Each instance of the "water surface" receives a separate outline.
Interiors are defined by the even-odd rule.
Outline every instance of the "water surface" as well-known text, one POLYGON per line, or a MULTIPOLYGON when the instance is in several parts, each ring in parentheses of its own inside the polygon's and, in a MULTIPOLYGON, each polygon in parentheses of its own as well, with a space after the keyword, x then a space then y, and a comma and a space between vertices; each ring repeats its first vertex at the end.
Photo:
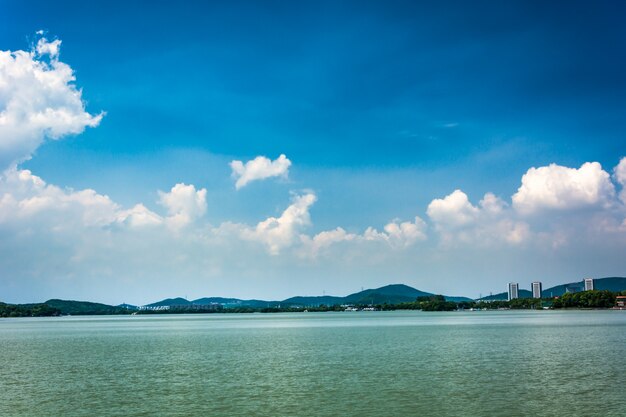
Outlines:
POLYGON ((0 319, 0 416, 451 416, 624 416, 626 392, 626 311, 512 311, 433 313, 397 312, 184 315, 0 319))

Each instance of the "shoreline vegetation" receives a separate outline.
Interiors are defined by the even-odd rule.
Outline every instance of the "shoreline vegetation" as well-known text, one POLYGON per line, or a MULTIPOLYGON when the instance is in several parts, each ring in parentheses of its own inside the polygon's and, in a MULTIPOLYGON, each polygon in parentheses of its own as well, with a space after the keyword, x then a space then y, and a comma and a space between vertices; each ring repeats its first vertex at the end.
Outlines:
POLYGON ((112 306, 104 304, 80 301, 73 301, 53 299, 43 303, 27 304, 8 304, 0 302, 0 317, 42 317, 76 315, 132 315, 155 314, 208 314, 231 313, 272 313, 293 312, 374 311, 419 310, 428 312, 437 311, 464 311, 526 309, 609 309, 615 308, 617 296, 626 296, 626 291, 591 290, 574 293, 567 293, 559 297, 538 299, 539 298, 520 298, 509 301, 499 300, 487 301, 483 300, 451 301, 442 295, 421 296, 410 302, 370 304, 365 303, 306 306, 231 307, 224 307, 220 305, 209 305, 173 306, 167 309, 138 309, 125 306, 112 306))

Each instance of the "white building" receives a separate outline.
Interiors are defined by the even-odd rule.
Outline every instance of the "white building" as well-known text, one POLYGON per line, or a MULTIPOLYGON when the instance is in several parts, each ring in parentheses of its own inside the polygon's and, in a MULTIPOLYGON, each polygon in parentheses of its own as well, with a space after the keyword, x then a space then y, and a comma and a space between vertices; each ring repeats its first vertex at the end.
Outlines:
POLYGON ((519 284, 517 283, 509 283, 508 286, 508 301, 519 298, 519 284))
POLYGON ((542 283, 538 281, 534 281, 536 282, 532 282, 531 286, 532 288, 532 297, 538 299, 542 298, 542 283))
POLYGON ((593 278, 585 278, 584 281, 584 289, 585 291, 594 290, 594 282, 593 278))

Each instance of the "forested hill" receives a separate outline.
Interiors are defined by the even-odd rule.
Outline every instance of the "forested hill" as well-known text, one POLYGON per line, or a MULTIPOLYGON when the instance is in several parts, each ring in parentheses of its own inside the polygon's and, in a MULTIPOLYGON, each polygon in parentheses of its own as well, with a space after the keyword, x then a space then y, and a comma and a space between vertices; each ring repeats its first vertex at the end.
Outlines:
MULTIPOLYGON (((147 305, 154 308, 159 307, 202 309, 202 306, 216 306, 223 309, 236 308, 252 309, 275 308, 335 306, 346 304, 357 305, 369 305, 396 304, 413 302, 419 297, 427 297, 435 295, 403 284, 393 284, 373 289, 368 289, 345 296, 296 296, 281 301, 245 300, 233 298, 207 297, 191 301, 181 298, 169 298, 147 305)), ((45 316, 68 315, 99 315, 130 314, 138 308, 127 304, 115 306, 92 302, 54 299, 50 299, 44 303, 32 304, 8 304, 0 302, 0 317, 45 316)), ((621 277, 594 278, 594 289, 615 292, 626 291, 626 278, 621 277)), ((584 287, 583 280, 566 284, 559 285, 543 290, 542 294, 543 298, 561 297, 563 294, 580 292, 584 287)), ((481 298, 486 301, 507 300, 507 292, 503 292, 481 298)), ((446 301, 460 302, 471 300, 466 297, 444 296, 446 301)), ((531 298, 531 292, 525 289, 519 289, 520 299, 531 298)))
MULTIPOLYGON (((206 297, 191 301, 181 298, 170 298, 146 305, 153 308, 167 306, 172 307, 199 306, 213 304, 221 304, 224 308, 241 307, 257 308, 274 307, 288 307, 292 306, 315 307, 323 305, 329 306, 345 304, 357 304, 361 305, 372 304, 395 304, 415 301, 418 297, 433 296, 433 293, 425 292, 403 284, 393 284, 373 289, 368 289, 345 296, 332 296, 328 295, 316 296, 297 296, 281 300, 260 300, 256 299, 248 300, 234 298, 206 297)), ((469 301, 468 297, 450 296, 444 296, 449 301, 469 301)))
MULTIPOLYGON (((559 297, 568 292, 579 292, 584 290, 584 280, 572 282, 555 286, 542 290, 542 298, 548 298, 559 297)), ((614 292, 626 291, 626 277, 607 277, 605 278, 594 278, 594 290, 606 290, 614 292)), ((480 298, 480 300, 486 301, 503 300, 507 300, 508 296, 508 292, 502 292, 500 293, 491 295, 480 298)), ((519 289, 519 298, 528 298, 532 297, 531 291, 524 289, 519 289)))
POLYGON ((121 307, 97 303, 82 301, 52 299, 45 302, 45 304, 52 308, 59 310, 64 315, 99 315, 122 314, 129 314, 129 309, 121 307))
MULTIPOLYGON (((620 292, 626 290, 626 277, 608 277, 602 278, 594 279, 594 290, 606 290, 614 292, 620 292)), ((584 282, 582 279, 581 281, 564 284, 549 288, 542 291, 542 297, 547 298, 561 296, 566 293, 568 288, 579 291, 584 289, 584 282)))

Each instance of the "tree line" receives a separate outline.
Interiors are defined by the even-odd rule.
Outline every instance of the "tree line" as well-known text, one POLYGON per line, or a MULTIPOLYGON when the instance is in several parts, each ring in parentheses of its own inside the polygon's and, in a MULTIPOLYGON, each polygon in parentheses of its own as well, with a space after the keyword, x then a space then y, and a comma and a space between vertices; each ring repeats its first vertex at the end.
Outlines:
POLYGON ((558 309, 565 308, 610 308, 615 306, 616 300, 616 296, 621 295, 626 295, 626 291, 622 291, 621 293, 616 293, 606 290, 591 290, 575 293, 567 293, 560 297, 553 300, 552 304, 552 308, 558 309))
POLYGON ((0 303, 0 317, 35 317, 58 316, 62 314, 61 310, 50 306, 44 303, 32 304, 25 304, 19 305, 0 303))
MULTIPOLYGON (((549 299, 521 298, 508 301, 503 300, 485 301, 447 301, 443 295, 435 295, 423 297, 419 297, 414 301, 395 304, 378 304, 374 305, 358 304, 353 306, 358 308, 371 307, 382 311, 399 310, 445 311, 476 309, 494 310, 501 309, 540 309, 544 307, 550 307, 554 309, 575 308, 614 308, 617 295, 626 295, 626 291, 618 292, 613 292, 606 290, 591 290, 575 293, 567 293, 562 296, 549 299)), ((58 300, 49 300, 50 305, 46 303, 13 305, 0 302, 0 317, 34 317, 57 316, 68 314, 85 315, 118 314, 131 314, 132 310, 116 307, 101 305, 93 303, 69 302, 58 300)), ((176 307, 165 310, 140 310, 135 313, 143 314, 235 313, 262 313, 301 312, 305 311, 314 312, 342 311, 346 309, 346 305, 319 305, 317 306, 269 306, 261 308, 246 307, 224 308, 208 307, 204 308, 196 306, 192 308, 184 306, 176 307)))

